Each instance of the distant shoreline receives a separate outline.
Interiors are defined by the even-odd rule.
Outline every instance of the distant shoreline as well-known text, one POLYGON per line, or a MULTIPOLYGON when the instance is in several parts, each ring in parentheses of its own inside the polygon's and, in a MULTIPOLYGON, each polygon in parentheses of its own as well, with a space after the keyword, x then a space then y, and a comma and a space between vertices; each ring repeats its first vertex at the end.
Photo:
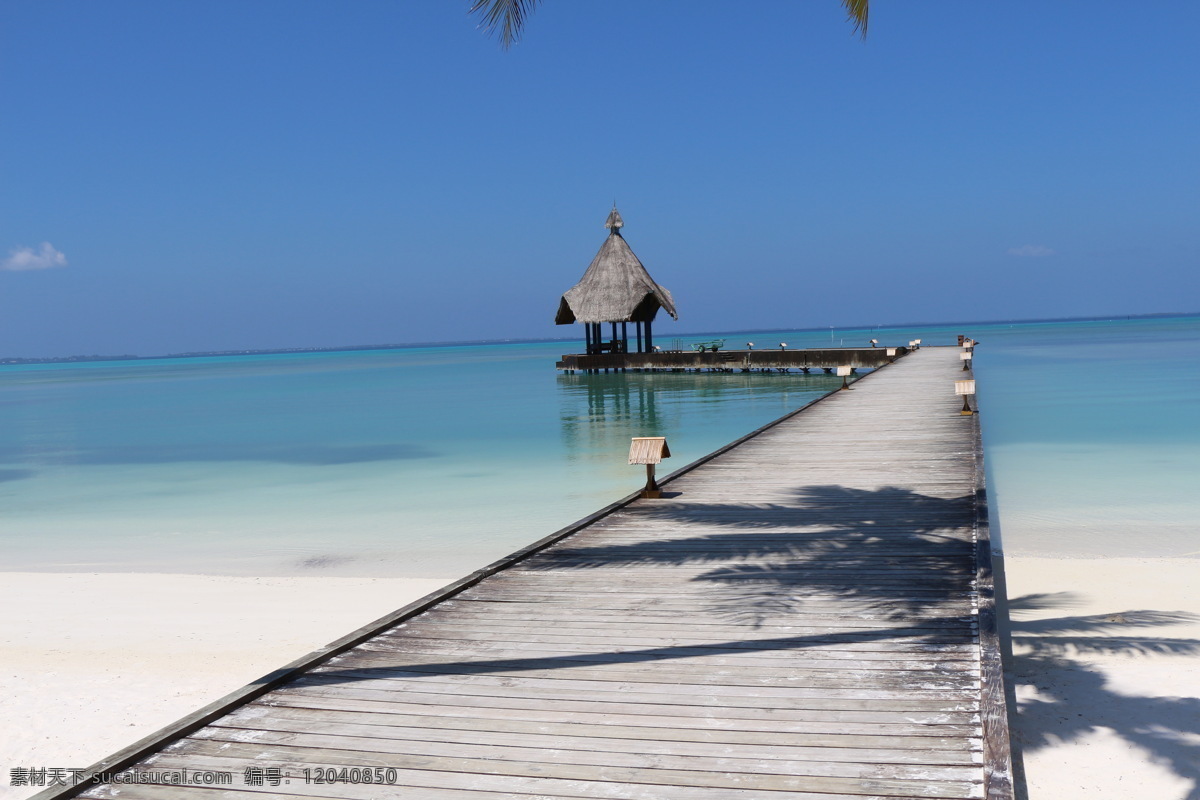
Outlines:
MULTIPOLYGON (((0 366, 157 360, 216 357, 324 353, 518 344, 536 344, 577 341, 579 336, 564 337, 499 339, 308 347, 198 351, 144 356, 133 354, 107 355, 77 355, 54 357, 16 357, 0 358, 0 366)), ((737 333, 808 332, 875 330, 980 325, 1019 324, 1156 319, 1174 319, 1200 316, 1200 312, 1165 312, 1161 313, 1032 319, 1017 319, 934 322, 916 322, 863 325, 828 326, 805 328, 782 327, 672 333, 671 338, 718 335, 737 333)))

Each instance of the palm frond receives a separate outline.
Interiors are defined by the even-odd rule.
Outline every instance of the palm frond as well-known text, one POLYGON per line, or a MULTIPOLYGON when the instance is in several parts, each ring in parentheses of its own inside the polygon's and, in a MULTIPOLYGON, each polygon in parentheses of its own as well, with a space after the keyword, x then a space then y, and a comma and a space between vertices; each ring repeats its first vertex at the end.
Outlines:
POLYGON ((854 26, 854 32, 860 34, 864 40, 867 34, 869 0, 842 0, 844 6, 847 12, 848 20, 852 22, 854 26))
POLYGON ((502 46, 506 49, 519 40, 523 32, 525 23, 540 0, 474 0, 469 13, 478 15, 483 26, 489 35, 498 35, 502 46))
MULTIPOLYGON (((469 13, 478 15, 483 26, 489 35, 498 35, 505 50, 520 39, 526 22, 540 0, 473 0, 469 13)), ((854 32, 866 39, 868 22, 869 0, 841 0, 847 12, 848 20, 854 24, 854 32)))

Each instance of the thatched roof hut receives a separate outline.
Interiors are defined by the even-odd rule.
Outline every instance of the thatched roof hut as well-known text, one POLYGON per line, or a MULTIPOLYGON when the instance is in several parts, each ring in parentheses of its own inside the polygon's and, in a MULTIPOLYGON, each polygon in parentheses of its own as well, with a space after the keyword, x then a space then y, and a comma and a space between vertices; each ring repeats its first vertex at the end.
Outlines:
MULTIPOLYGON (((661 307, 675 320, 678 316, 671 293, 655 282, 619 232, 624 223, 615 205, 605 223, 609 235, 579 282, 562 296, 555 319, 556 324, 584 323, 588 330, 589 352, 593 352, 593 334, 599 334, 599 323, 638 323, 638 349, 641 350, 641 324, 649 325, 661 307)), ((627 343, 613 347, 618 340, 626 340, 618 335, 614 324, 613 342, 603 346, 601 350, 627 349, 627 343)), ((650 345, 647 335, 647 351, 650 345)))

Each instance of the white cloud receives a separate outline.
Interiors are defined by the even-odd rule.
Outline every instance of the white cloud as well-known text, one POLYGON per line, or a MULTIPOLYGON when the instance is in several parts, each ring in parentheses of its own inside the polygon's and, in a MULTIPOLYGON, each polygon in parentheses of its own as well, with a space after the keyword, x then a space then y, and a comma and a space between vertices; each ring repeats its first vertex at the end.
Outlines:
POLYGON ((1010 248, 1007 252, 1011 256, 1034 258, 1051 256, 1055 254, 1054 250, 1043 245, 1025 245, 1020 247, 1010 248))
POLYGON ((0 262, 0 270, 12 271, 35 270, 67 266, 68 262, 65 255, 54 247, 48 242, 43 242, 38 250, 28 247, 21 247, 11 250, 9 256, 0 262))

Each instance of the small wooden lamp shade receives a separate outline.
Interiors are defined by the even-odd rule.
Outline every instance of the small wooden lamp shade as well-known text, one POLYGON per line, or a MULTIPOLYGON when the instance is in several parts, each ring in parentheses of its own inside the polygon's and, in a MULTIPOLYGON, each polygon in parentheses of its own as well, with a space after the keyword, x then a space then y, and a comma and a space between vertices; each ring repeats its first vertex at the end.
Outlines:
POLYGON ((976 384, 975 380, 954 380, 956 395, 963 396, 964 404, 960 415, 970 415, 973 413, 968 398, 976 393, 976 384))
POLYGON ((663 459, 671 456, 665 437, 632 437, 629 455, 629 465, 641 464, 650 465, 660 463, 663 459))
POLYGON ((835 372, 836 376, 843 377, 843 385, 839 388, 842 390, 849 390, 848 378, 852 371, 851 366, 847 365, 837 366, 835 372))
POLYGON ((661 490, 655 481, 655 465, 659 463, 665 458, 672 457, 665 437, 632 437, 628 463, 632 465, 641 464, 646 466, 647 474, 647 483, 640 496, 646 498, 661 498, 661 490))

